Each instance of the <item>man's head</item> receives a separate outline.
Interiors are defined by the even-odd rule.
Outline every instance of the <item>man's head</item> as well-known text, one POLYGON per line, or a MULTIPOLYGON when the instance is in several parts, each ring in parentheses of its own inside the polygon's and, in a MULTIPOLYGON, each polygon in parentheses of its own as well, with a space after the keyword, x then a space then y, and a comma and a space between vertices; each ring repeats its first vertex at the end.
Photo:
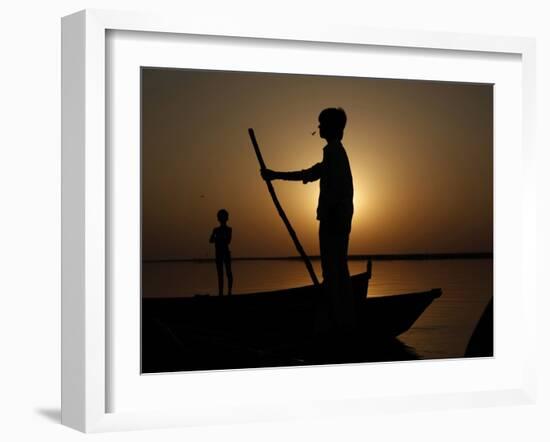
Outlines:
POLYGON ((326 108, 319 114, 319 123, 320 137, 326 139, 327 141, 334 140, 340 141, 343 137, 343 133, 347 120, 346 114, 342 108, 326 108))
POLYGON ((228 220, 228 215, 229 217, 227 210, 223 209, 220 209, 217 214, 217 218, 221 225, 222 224, 226 224, 228 220))

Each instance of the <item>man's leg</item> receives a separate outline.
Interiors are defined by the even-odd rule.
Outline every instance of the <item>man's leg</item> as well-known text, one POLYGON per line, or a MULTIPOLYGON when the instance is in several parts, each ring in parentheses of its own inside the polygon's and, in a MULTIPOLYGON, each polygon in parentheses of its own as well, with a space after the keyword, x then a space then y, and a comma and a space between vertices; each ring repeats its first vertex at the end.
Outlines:
POLYGON ((339 298, 342 304, 343 318, 346 327, 353 328, 357 327, 356 307, 348 264, 348 254, 349 232, 344 231, 342 234, 338 235, 337 245, 336 249, 337 253, 338 282, 339 298))
POLYGON ((331 278, 330 251, 329 239, 327 229, 322 221, 319 226, 319 241, 321 262, 322 274, 323 279, 321 288, 322 290, 320 295, 318 298, 314 325, 317 332, 324 332, 328 331, 334 327, 334 313, 333 298, 331 295, 331 289, 330 285, 333 278, 331 278))
POLYGON ((344 312, 342 308, 343 306, 339 291, 339 281, 338 236, 330 226, 325 223, 321 223, 319 236, 320 244, 321 261, 323 274, 323 287, 325 298, 327 302, 329 317, 333 326, 340 327, 343 325, 344 312))

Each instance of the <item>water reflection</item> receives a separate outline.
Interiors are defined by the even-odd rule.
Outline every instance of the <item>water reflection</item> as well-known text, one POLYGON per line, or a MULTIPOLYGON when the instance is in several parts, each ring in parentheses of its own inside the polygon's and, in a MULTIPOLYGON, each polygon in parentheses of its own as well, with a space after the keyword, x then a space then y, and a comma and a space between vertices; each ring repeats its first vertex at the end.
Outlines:
MULTIPOLYGON (((436 287, 443 288, 443 296, 432 303, 410 330, 400 336, 399 344, 393 343, 396 355, 394 360, 430 358, 462 357, 473 330, 493 292, 493 259, 459 259, 455 260, 397 261, 375 261, 368 297, 424 290, 436 287)), ((211 262, 171 262, 167 263, 143 263, 142 285, 144 297, 189 296, 199 293, 217 294, 217 278, 215 268, 211 262)), ((301 261, 233 261, 233 272, 235 276, 235 293, 247 293, 306 285, 310 282, 301 261)), ((350 270, 352 274, 365 271, 366 262, 350 261, 350 270)), ((369 348, 365 342, 366 347, 376 360, 377 348, 369 348)), ((319 261, 313 261, 316 271, 320 274, 319 261)))

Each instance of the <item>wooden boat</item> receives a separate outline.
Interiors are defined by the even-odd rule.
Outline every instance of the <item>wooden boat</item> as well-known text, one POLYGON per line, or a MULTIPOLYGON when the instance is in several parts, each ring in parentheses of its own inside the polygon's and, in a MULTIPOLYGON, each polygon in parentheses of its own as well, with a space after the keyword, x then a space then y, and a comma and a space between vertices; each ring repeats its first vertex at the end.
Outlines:
MULTIPOLYGON (((315 334, 315 312, 322 300, 321 290, 312 285, 282 290, 220 297, 204 295, 186 298, 170 298, 144 299, 142 303, 142 335, 144 371, 171 371, 188 369, 252 367, 256 366, 301 365, 313 363, 344 362, 363 360, 384 360, 388 347, 391 340, 409 329, 434 299, 441 295, 441 289, 433 289, 428 291, 367 298, 368 286, 372 269, 370 261, 366 272, 351 276, 358 317, 359 330, 354 331, 353 337, 343 339, 348 345, 345 356, 341 354, 342 342, 335 343, 338 349, 337 354, 326 346, 328 336, 315 334), (170 347, 162 349, 162 344, 170 347)), ((403 358, 389 354, 389 361, 403 358)))

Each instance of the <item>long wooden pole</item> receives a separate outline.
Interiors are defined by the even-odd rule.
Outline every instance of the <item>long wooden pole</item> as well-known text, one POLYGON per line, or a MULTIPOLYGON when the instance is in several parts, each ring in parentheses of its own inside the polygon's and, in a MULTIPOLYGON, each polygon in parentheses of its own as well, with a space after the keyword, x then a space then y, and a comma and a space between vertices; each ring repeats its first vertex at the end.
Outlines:
MULTIPOLYGON (((320 285, 310 260, 299 241, 299 240, 286 215, 278 199, 273 186, 270 180, 266 180, 266 184, 276 208, 292 239, 297 250, 305 264, 313 283, 318 288, 320 285)), ((266 168, 264 161, 253 130, 254 129, 250 128, 248 130, 261 170, 267 169, 266 168)))

